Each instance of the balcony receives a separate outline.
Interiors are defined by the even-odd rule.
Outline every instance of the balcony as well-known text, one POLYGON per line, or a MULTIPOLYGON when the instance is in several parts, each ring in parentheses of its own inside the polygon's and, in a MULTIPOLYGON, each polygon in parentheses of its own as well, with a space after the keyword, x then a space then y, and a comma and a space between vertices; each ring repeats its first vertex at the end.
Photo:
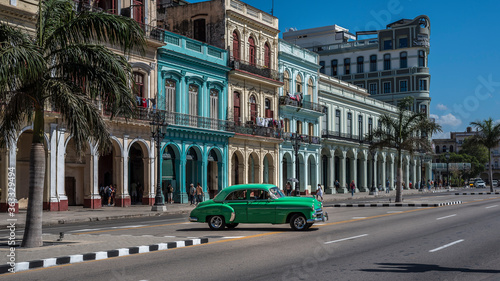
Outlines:
POLYGON ((236 122, 238 123, 233 123, 234 125, 234 129, 233 131, 238 134, 252 135, 257 136, 281 139, 282 135, 282 130, 274 127, 267 127, 259 126, 250 121, 249 121, 245 123, 236 122))
POLYGON ((298 107, 299 108, 311 110, 316 112, 323 113, 324 111, 325 106, 321 105, 320 104, 308 101, 302 101, 300 102, 297 100, 287 96, 281 96, 279 100, 279 105, 288 106, 298 107))
POLYGON ((429 75, 429 68, 425 67, 419 67, 413 66, 415 67, 411 67, 399 69, 384 70, 369 72, 359 73, 355 73, 344 75, 338 75, 334 77, 346 81, 365 79, 380 78, 396 76, 405 76, 418 74, 423 75, 429 75))
POLYGON ((239 59, 232 57, 230 59, 230 64, 229 66, 235 70, 240 70, 244 71, 274 80, 279 81, 280 81, 280 76, 278 71, 270 69, 270 68, 252 63, 239 59))
MULTIPOLYGON (((315 136, 306 135, 300 134, 299 137, 300 137, 300 141, 301 143, 314 144, 320 144, 320 138, 315 136)), ((290 141, 295 135, 295 133, 292 133, 287 132, 283 133, 283 139, 286 141, 290 141)))
POLYGON ((338 131, 333 131, 323 130, 322 133, 322 138, 327 139, 332 139, 350 141, 362 143, 366 142, 364 136, 354 135, 355 134, 342 133, 338 131))

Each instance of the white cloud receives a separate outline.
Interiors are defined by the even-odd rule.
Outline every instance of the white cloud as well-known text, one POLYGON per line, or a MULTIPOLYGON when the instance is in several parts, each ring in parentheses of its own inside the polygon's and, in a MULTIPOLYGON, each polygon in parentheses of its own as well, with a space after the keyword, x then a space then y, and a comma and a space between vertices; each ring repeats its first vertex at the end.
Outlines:
POLYGON ((437 123, 443 126, 449 125, 448 126, 456 127, 462 124, 462 120, 453 115, 453 114, 450 113, 445 115, 439 116, 434 114, 430 114, 430 117, 435 119, 437 123))
POLYGON ((444 111, 448 110, 448 107, 445 105, 441 104, 437 104, 436 106, 438 110, 444 111))

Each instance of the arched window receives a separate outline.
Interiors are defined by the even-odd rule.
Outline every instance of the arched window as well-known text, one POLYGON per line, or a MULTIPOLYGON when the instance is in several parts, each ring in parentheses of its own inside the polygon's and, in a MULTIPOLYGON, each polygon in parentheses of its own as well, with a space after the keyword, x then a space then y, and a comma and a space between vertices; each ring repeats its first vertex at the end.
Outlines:
POLYGON ((389 54, 385 54, 384 57, 384 70, 390 70, 391 68, 391 55, 389 54))
POLYGON ((219 91, 216 89, 211 89, 210 92, 210 117, 214 119, 219 119, 219 100, 218 102, 219 96, 219 91))
POLYGON ((357 59, 357 73, 363 73, 364 71, 364 58, 363 56, 359 56, 357 59))
POLYGON ((240 45, 238 33, 235 31, 233 31, 233 58, 236 60, 240 60, 240 45))
POLYGON ((418 53, 418 66, 421 67, 425 67, 425 52, 423 50, 419 50, 418 53))
POLYGON ((271 49, 269 43, 266 43, 264 47, 265 47, 264 58, 264 67, 267 68, 271 68, 271 49))
POLYGON ((251 65, 255 65, 256 63, 256 48, 254 39, 251 37, 250 36, 248 40, 249 46, 249 62, 251 65))
POLYGON ((249 99, 250 108, 250 112, 251 122, 252 120, 254 124, 256 122, 257 114, 258 114, 257 110, 257 106, 256 99, 254 95, 251 95, 249 99))
POLYGON ((142 98, 145 97, 144 79, 144 75, 142 73, 138 72, 133 72, 133 76, 135 84, 134 91, 135 95, 142 98))
POLYGON ((297 75, 296 78, 296 92, 301 93, 302 93, 302 80, 300 75, 297 75))
POLYGON ((447 148, 446 145, 443 145, 442 150, 443 153, 446 153, 447 152, 447 148))
POLYGON ((288 71, 285 71, 284 74, 284 95, 288 94, 289 92, 290 94, 290 77, 288 71))
POLYGON ((408 67, 407 58, 407 52, 401 52, 400 55, 400 68, 406 68, 408 67))
POLYGON ((308 81, 308 89, 307 94, 311 97, 311 101, 312 101, 313 91, 313 81, 311 77, 308 81))
POLYGON ((240 97, 240 93, 236 92, 234 92, 233 95, 234 117, 233 115, 235 124, 240 124, 241 120, 241 108, 240 97))
POLYGON ((189 110, 188 114, 193 115, 198 115, 198 86, 194 85, 195 84, 190 84, 189 87, 189 101, 188 99, 189 106, 189 110))
POLYGON ((176 102, 176 82, 173 80, 169 79, 165 80, 165 107, 166 111, 175 112, 176 102))

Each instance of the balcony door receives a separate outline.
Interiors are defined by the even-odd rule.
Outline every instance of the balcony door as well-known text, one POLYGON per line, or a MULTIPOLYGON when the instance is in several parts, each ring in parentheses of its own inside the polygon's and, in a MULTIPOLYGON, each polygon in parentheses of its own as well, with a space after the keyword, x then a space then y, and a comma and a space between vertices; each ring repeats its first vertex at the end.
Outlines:
POLYGON ((144 23, 144 5, 143 0, 134 0, 133 3, 133 16, 135 21, 139 23, 144 23))
POLYGON ((256 65, 256 48, 254 39, 251 37, 250 36, 248 41, 249 45, 249 64, 252 65, 256 65))
POLYGON ((233 96, 234 98, 234 105, 233 103, 234 109, 234 122, 238 125, 241 120, 240 102, 240 95, 238 92, 234 92, 233 96))

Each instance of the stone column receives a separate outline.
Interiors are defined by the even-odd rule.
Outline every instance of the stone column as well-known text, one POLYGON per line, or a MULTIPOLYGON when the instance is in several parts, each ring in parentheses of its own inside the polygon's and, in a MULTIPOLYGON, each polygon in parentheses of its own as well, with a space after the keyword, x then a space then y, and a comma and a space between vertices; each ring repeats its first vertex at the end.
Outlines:
POLYGON ((99 173, 98 167, 99 157, 96 146, 93 146, 90 148, 91 152, 88 158, 89 165, 90 169, 90 176, 91 180, 89 186, 86 188, 84 188, 84 207, 95 209, 102 208, 101 202, 101 198, 99 194, 98 177, 99 173))
POLYGON ((346 181, 346 156, 347 152, 346 151, 342 151, 342 155, 339 158, 340 167, 339 172, 340 173, 339 178, 340 187, 342 190, 341 194, 342 193, 347 193, 348 191, 346 187, 347 182, 346 181))

